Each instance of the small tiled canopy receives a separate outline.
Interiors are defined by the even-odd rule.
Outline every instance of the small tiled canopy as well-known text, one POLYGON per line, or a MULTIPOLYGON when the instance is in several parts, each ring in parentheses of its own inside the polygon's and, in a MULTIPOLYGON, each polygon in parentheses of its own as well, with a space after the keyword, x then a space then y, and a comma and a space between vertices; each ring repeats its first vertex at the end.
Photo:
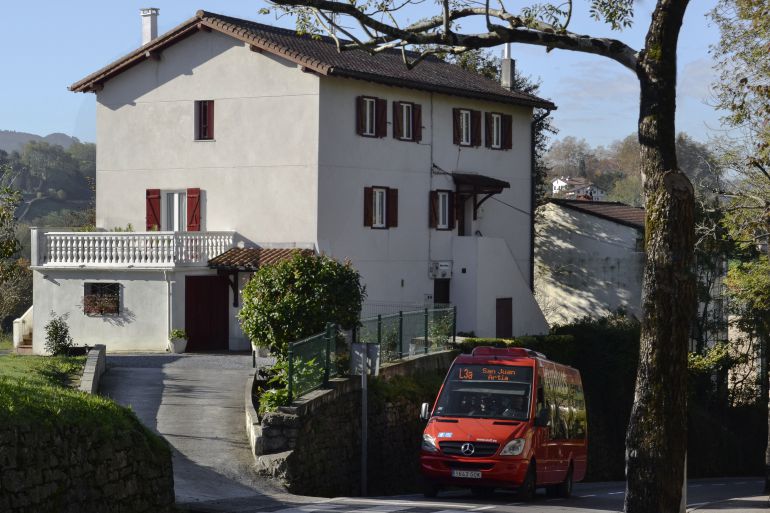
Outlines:
POLYGON ((296 254, 314 254, 313 250, 307 249, 285 248, 232 248, 208 261, 209 268, 230 271, 256 271, 259 267, 275 263, 292 258, 296 254))

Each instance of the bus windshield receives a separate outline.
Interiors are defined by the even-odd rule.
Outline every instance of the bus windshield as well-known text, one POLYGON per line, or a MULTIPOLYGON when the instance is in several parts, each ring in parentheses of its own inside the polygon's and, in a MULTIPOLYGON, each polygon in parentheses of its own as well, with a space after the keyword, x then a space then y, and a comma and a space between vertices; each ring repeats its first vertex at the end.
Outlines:
POLYGON ((455 365, 449 372, 433 415, 456 417, 491 418, 517 420, 527 420, 529 416, 530 397, 533 372, 531 367, 496 365, 455 365))

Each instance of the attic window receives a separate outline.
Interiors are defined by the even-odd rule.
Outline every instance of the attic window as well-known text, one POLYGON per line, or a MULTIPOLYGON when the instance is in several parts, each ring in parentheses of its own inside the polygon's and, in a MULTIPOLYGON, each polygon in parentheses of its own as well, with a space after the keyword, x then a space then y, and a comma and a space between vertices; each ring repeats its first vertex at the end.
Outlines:
POLYGON ((214 100, 202 100, 200 101, 195 101, 195 140, 214 140, 214 100))

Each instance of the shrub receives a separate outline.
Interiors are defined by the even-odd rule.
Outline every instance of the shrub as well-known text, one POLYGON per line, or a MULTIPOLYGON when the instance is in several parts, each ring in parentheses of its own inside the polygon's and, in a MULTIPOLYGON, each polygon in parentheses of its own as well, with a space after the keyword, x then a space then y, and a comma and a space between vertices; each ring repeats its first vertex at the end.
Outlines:
POLYGON ((169 340, 182 339, 187 340, 188 337, 185 331, 181 329, 173 329, 169 334, 169 340))
MULTIPOLYGON (((279 358, 271 369, 272 376, 268 379, 266 388, 260 387, 257 391, 259 398, 259 406, 258 410, 260 415, 275 410, 280 406, 289 405, 288 388, 288 359, 279 358)), ((293 360, 293 393, 295 397, 318 386, 323 380, 324 366, 314 358, 305 361, 298 357, 293 360)))
POLYGON ((44 327, 46 335, 45 349, 53 355, 59 355, 66 354, 73 345, 73 341, 69 333, 69 327, 66 321, 66 316, 57 316, 52 312, 52 318, 44 327))
POLYGON ((341 263, 325 256, 298 253, 288 261, 262 267, 256 272, 243 291, 243 306, 239 316, 241 327, 254 346, 268 348, 274 355, 286 357, 289 343, 324 331, 326 322, 333 322, 345 329, 350 329, 357 323, 365 292, 358 273, 349 262, 341 263))

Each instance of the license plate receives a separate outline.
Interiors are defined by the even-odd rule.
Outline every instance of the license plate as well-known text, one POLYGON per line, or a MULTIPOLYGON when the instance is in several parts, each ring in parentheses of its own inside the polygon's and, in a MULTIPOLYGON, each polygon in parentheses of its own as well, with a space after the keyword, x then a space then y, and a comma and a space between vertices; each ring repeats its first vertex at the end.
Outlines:
POLYGON ((482 476, 480 471, 458 470, 452 470, 452 477, 461 478, 465 478, 480 479, 482 476))

